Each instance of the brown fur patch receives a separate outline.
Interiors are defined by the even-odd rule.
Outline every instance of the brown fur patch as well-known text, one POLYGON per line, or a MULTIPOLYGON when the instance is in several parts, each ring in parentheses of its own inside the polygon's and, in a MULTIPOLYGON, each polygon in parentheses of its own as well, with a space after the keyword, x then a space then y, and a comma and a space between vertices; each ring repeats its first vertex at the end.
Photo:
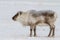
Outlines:
POLYGON ((45 13, 40 13, 32 14, 33 17, 45 16, 46 17, 54 17, 54 13, 43 12, 45 13))

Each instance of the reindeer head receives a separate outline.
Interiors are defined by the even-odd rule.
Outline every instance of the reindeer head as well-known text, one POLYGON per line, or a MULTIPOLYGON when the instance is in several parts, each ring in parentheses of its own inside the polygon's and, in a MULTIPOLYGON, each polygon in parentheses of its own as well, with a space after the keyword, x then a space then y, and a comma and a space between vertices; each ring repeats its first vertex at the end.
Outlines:
POLYGON ((17 12, 12 18, 15 22, 19 16, 23 14, 22 13, 21 11, 17 12))

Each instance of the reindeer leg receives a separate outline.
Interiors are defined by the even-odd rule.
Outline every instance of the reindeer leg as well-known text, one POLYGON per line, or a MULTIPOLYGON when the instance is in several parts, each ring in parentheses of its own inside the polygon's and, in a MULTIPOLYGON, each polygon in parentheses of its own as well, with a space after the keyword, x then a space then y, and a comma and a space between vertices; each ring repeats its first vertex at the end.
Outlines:
POLYGON ((34 36, 36 36, 36 26, 34 26, 34 36))
POLYGON ((30 25, 30 38, 32 35, 32 29, 30 25))
POLYGON ((48 36, 48 38, 51 34, 52 31, 52 36, 54 36, 55 27, 52 23, 48 24, 50 25, 50 32, 48 36))
POLYGON ((52 36, 56 35, 55 34, 55 26, 54 24, 52 36))
POLYGON ((52 30, 52 25, 51 24, 47 22, 47 23, 50 27, 50 31, 48 35, 48 37, 50 37, 52 30))
POLYGON ((50 37, 52 30, 52 28, 50 28, 50 31, 48 37, 50 37))

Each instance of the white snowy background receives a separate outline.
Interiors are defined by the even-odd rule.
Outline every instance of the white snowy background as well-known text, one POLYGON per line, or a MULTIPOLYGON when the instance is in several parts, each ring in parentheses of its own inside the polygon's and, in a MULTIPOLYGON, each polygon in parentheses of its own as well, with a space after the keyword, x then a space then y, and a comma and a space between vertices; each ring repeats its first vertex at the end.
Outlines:
POLYGON ((60 1, 58 0, 0 0, 0 40, 60 40, 60 1), (12 19, 12 18, 16 13, 17 12, 23 10, 23 11, 30 10, 32 9, 37 10, 51 10, 55 11, 58 16, 57 20, 55 24, 56 25, 55 30, 55 37, 47 37, 47 36, 49 32, 49 27, 48 26, 46 27, 42 26, 44 27, 38 27, 37 25, 37 37, 29 37, 29 27, 24 27, 18 22, 14 22, 12 19))

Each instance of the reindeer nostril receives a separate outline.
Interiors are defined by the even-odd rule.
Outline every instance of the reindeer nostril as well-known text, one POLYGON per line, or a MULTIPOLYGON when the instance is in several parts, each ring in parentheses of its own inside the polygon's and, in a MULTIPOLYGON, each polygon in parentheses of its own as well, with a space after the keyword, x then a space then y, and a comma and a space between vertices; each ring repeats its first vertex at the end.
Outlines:
POLYGON ((16 20, 13 16, 12 19, 13 20, 15 21, 16 20))
POLYGON ((16 20, 13 16, 12 19, 13 20, 15 21, 16 20))
POLYGON ((13 20, 14 20, 13 16, 12 19, 13 20))

